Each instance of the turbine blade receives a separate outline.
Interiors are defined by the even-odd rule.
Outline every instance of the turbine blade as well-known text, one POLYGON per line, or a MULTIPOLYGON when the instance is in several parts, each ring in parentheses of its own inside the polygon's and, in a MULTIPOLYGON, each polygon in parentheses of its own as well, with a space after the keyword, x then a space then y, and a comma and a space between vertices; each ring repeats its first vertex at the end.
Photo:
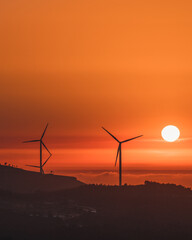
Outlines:
POLYGON ((103 127, 102 128, 110 135, 118 142, 120 141, 113 135, 103 127))
POLYGON ((117 163, 117 162, 120 149, 120 144, 117 151, 116 161, 115 162, 115 167, 117 163))
POLYGON ((43 133, 41 137, 41 141, 42 140, 44 136, 48 126, 48 122, 43 133))
POLYGON ((25 165, 30 167, 41 168, 39 166, 29 165, 25 165))
POLYGON ((50 155, 53 155, 51 153, 43 142, 42 140, 41 142, 46 150, 47 150, 50 155))
POLYGON ((30 140, 28 141, 23 141, 23 143, 38 142, 41 140, 30 140))
POLYGON ((141 135, 139 136, 125 140, 120 143, 124 143, 135 139, 143 136, 144 135, 141 135))
POLYGON ((52 155, 51 154, 43 164, 42 167, 46 164, 52 155))

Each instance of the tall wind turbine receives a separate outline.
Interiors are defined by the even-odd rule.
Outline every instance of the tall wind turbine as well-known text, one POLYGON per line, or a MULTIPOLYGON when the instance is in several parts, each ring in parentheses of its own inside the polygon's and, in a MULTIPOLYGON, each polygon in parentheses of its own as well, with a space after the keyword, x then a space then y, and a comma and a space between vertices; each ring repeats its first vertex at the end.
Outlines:
POLYGON ((116 157, 115 166, 116 166, 118 158, 119 155, 119 186, 121 186, 122 182, 122 151, 121 147, 122 143, 124 143, 135 139, 143 136, 144 135, 140 135, 136 137, 132 138, 122 141, 120 141, 113 135, 103 127, 102 127, 105 131, 115 139, 119 144, 116 157))
POLYGON ((43 141, 43 138, 47 129, 48 125, 49 124, 47 124, 42 135, 40 139, 36 140, 24 141, 23 143, 39 142, 40 144, 40 164, 39 166, 29 165, 25 165, 28 166, 38 168, 40 168, 40 173, 43 174, 44 174, 43 168, 44 166, 50 158, 52 155, 51 153, 46 146, 43 141), (42 161, 42 153, 43 147, 46 149, 49 154, 49 156, 43 164, 42 161))

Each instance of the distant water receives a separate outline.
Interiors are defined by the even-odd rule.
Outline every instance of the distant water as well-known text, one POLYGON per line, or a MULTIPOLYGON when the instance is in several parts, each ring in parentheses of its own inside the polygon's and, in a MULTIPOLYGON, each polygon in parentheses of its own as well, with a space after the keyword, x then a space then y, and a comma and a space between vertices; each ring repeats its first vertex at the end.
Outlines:
MULTIPOLYGON (((127 170, 129 171, 124 171, 123 176, 123 184, 130 184, 132 185, 143 184, 145 180, 154 181, 161 183, 173 183, 179 185, 183 185, 187 187, 191 187, 192 189, 192 170, 127 170)), ((77 179, 86 183, 95 184, 118 184, 118 172, 111 171, 99 170, 93 171, 95 170, 75 171, 71 171, 57 170, 54 174, 71 175, 77 177, 77 179)))

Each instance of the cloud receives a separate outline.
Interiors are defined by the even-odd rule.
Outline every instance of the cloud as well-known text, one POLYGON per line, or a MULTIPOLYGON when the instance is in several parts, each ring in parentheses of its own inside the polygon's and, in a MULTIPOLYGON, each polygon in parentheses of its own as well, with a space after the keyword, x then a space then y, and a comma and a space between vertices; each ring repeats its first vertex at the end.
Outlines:
MULTIPOLYGON (((145 138, 147 139, 144 138, 137 141, 146 142, 165 142, 165 140, 156 138, 145 138)), ((187 137, 189 138, 180 138, 176 141, 182 142, 183 141, 191 141, 192 139, 192 137, 187 137)))

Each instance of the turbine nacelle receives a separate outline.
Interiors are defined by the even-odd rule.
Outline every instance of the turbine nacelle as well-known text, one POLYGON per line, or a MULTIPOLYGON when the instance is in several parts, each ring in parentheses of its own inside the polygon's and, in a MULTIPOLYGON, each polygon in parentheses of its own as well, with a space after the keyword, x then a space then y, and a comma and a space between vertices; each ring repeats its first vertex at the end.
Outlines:
POLYGON ((103 127, 102 127, 105 131, 115 139, 119 144, 123 143, 134 140, 135 139, 143 136, 144 135, 140 135, 126 140, 122 141, 120 141, 113 135, 107 130, 103 127))

